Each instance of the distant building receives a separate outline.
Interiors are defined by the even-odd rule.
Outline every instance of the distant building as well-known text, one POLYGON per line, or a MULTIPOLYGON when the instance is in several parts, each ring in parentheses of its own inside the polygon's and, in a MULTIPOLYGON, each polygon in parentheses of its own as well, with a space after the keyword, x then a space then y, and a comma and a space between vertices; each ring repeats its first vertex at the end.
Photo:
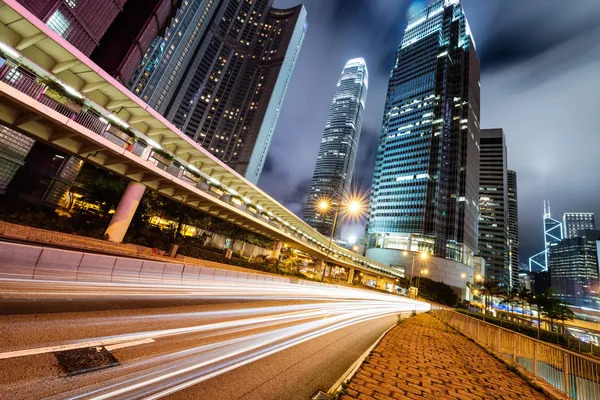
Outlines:
POLYGON ((367 227, 367 258, 399 265, 393 259, 401 259, 403 251, 426 251, 436 256, 471 266, 477 249, 479 181, 480 91, 480 64, 466 16, 458 1, 439 0, 424 9, 409 20, 390 76, 373 180, 367 227))
POLYGON ((585 230, 580 232, 578 237, 568 238, 551 245, 549 251, 549 267, 552 290, 554 294, 570 304, 577 306, 584 306, 598 308, 599 259, 600 237, 600 231, 592 230, 585 230))
POLYGON ((592 230, 596 229, 594 213, 565 213, 563 216, 563 232, 565 238, 573 238, 579 236, 579 232, 583 230, 592 230))
MULTIPOLYGON (((346 200, 349 194, 360 137, 368 87, 368 71, 364 59, 357 58, 348 61, 342 71, 333 100, 330 106, 326 123, 320 146, 317 160, 312 179, 304 215, 305 221, 322 234, 329 236, 332 232, 335 211, 333 209, 346 200), (318 202, 325 199, 332 204, 331 208, 325 212, 319 211, 318 202)), ((335 237, 339 237, 343 224, 339 222, 336 227, 335 237)))
POLYGON ((520 259, 519 258, 519 229, 518 206, 517 176, 516 171, 508 170, 507 175, 508 191, 507 189, 508 201, 508 227, 509 249, 509 270, 510 270, 513 282, 519 282, 520 259))
POLYGON ((548 203, 544 202, 543 224, 544 226, 544 250, 529 258, 529 271, 548 271, 549 262, 548 261, 548 254, 550 246, 559 242, 563 239, 563 234, 562 223, 551 217, 550 202, 548 199, 548 203))
POLYGON ((480 146, 479 215, 479 255, 486 260, 486 277, 491 280, 498 281, 500 285, 507 288, 517 286, 519 280, 514 280, 511 272, 509 254, 509 228, 507 166, 507 153, 505 136, 502 129, 481 129, 480 146))
POLYGON ((188 136, 250 181, 256 184, 262 171, 287 89, 304 37, 307 26, 305 8, 301 5, 288 9, 272 8, 273 0, 240 1, 236 0, 189 0, 184 2, 164 39, 155 42, 130 83, 130 88, 188 136))

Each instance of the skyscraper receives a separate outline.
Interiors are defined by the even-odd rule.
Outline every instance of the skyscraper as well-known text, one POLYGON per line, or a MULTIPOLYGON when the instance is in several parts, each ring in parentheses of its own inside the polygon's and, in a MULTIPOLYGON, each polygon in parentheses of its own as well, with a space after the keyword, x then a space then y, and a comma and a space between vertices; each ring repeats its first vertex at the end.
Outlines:
POLYGON ((579 231, 586 230, 595 230, 595 220, 594 213, 565 213, 563 216, 563 232, 565 238, 573 238, 579 236, 579 231))
POLYGON ((480 64, 465 14, 458 0, 439 0, 411 18, 399 47, 389 83, 373 181, 367 229, 367 256, 370 249, 382 249, 418 251, 428 251, 435 255, 471 265, 477 246, 480 114, 480 64))
POLYGON ((549 261, 548 262, 549 253, 549 249, 551 245, 559 243, 563 238, 563 228, 561 222, 551 217, 550 202, 548 199, 548 203, 544 202, 543 227, 544 225, 544 250, 529 258, 529 270, 535 272, 544 271, 548 271, 549 261))
POLYGON ((507 170, 508 194, 508 211, 509 257, 510 269, 513 282, 518 282, 519 270, 520 270, 519 249, 519 233, 518 210, 517 172, 511 170, 507 170))
POLYGON ((550 246, 549 251, 549 266, 551 285, 554 294, 570 304, 577 306, 583 306, 599 308, 598 290, 600 243, 600 231, 592 230, 583 230, 578 232, 579 236, 565 239, 550 246))
POLYGON ((181 4, 172 20, 171 25, 167 28, 164 36, 155 39, 129 84, 130 89, 152 108, 164 114, 167 106, 182 78, 187 66, 194 55, 197 47, 213 22, 213 18, 218 9, 224 2, 220 0, 189 0, 181 4))
POLYGON ((253 183, 257 182, 263 167, 288 85, 306 30, 306 11, 302 5, 285 10, 272 8, 273 0, 238 1, 234 0, 190 0, 180 12, 181 22, 175 21, 170 30, 171 34, 161 43, 156 43, 147 55, 132 84, 133 91, 164 115, 186 134, 253 183))
POLYGON ((509 230, 507 166, 507 153, 505 136, 502 129, 481 129, 480 150, 479 207, 480 211, 479 218, 479 255, 486 260, 486 279, 497 280, 503 287, 510 287, 517 284, 518 280, 513 282, 510 266, 509 253, 509 230))
MULTIPOLYGON (((361 130, 368 86, 368 72, 366 64, 363 58, 355 58, 347 62, 339 79, 333 100, 330 106, 324 131, 312 180, 304 216, 308 224, 323 234, 328 236, 332 233, 333 213, 320 214, 317 206, 320 199, 326 199, 334 205, 339 205, 349 193, 361 130)), ((337 224, 334 235, 338 237, 341 230, 342 224, 337 224)))

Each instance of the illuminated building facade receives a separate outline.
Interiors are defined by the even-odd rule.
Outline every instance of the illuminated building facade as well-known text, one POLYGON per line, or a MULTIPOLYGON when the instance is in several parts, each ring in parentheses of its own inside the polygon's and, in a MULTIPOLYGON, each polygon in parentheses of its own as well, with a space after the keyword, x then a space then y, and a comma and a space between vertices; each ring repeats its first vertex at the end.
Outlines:
POLYGON ((187 135, 253 183, 257 183, 262 170, 294 66, 299 53, 306 29, 306 11, 302 5, 288 9, 271 8, 273 0, 240 1, 226 0, 214 0, 199 8, 194 15, 206 18, 190 30, 188 25, 185 36, 174 49, 179 54, 166 61, 169 49, 157 65, 162 66, 163 62, 179 64, 177 71, 166 66, 167 75, 160 73, 160 67, 148 80, 147 88, 142 88, 140 94, 143 99, 147 96, 151 104, 187 135), (196 26, 199 30, 193 37, 196 26))
POLYGON ((548 271, 548 266, 549 264, 548 259, 549 249, 551 245, 558 243, 563 239, 563 230, 561 222, 551 217, 550 202, 548 199, 548 203, 544 202, 544 212, 543 216, 544 234, 544 250, 529 258, 529 270, 533 272, 548 271))
POLYGON ((509 251, 509 230, 507 160, 506 140, 502 129, 481 129, 480 149, 479 208, 479 255, 486 260, 486 279, 498 281, 500 285, 506 288, 518 284, 518 278, 514 283, 510 268, 509 251))
MULTIPOLYGON (((320 212, 318 205, 319 201, 325 199, 334 206, 339 205, 348 197, 349 193, 362 125, 368 86, 368 71, 364 59, 357 58, 348 61, 342 71, 333 100, 329 108, 328 116, 319 151, 316 165, 312 179, 304 216, 306 222, 324 235, 329 236, 332 232, 334 213, 331 209, 326 212, 320 212)), ((338 237, 343 224, 336 224, 336 230, 334 236, 338 237)))
POLYGON ((592 230, 596 229, 595 224, 595 218, 594 213, 565 213, 563 216, 563 232, 565 238, 573 238, 579 236, 579 232, 583 230, 592 230))
MULTIPOLYGON (((367 228, 367 257, 371 250, 387 249, 391 251, 427 251, 434 255, 470 265, 477 250, 478 232, 480 105, 480 64, 465 14, 458 0, 443 0, 435 2, 410 19, 397 53, 395 64, 390 77, 373 181, 367 228)), ((371 251, 373 258, 380 251, 371 251)))
POLYGON ((549 266, 551 286, 554 295, 559 297, 564 301, 575 306, 592 307, 598 309, 598 286, 599 270, 598 263, 600 243, 600 231, 594 230, 579 231, 579 236, 565 239, 557 243, 552 244, 549 249, 549 266))

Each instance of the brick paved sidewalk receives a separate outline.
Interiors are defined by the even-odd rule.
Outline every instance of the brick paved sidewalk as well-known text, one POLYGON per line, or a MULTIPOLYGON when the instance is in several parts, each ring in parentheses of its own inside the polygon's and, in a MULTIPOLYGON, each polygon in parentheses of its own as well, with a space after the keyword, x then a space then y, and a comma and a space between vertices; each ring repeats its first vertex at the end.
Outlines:
POLYGON ((488 354, 477 345, 456 333, 441 322, 428 314, 421 314, 411 318, 389 331, 351 380, 345 394, 340 400, 403 399, 523 399, 547 399, 546 396, 536 391, 517 375, 507 369, 505 365, 488 354))

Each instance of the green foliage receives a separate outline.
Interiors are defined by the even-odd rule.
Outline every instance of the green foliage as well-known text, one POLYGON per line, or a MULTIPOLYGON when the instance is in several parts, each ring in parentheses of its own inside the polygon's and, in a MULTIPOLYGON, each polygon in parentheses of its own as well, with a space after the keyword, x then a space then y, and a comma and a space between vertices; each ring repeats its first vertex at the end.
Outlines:
POLYGON ((165 159, 171 161, 175 159, 174 155, 169 152, 165 151, 167 150, 157 148, 153 148, 153 153, 155 153, 159 155, 165 159))
MULTIPOLYGON (((421 276, 418 292, 418 296, 425 300, 426 300, 453 307, 459 302, 459 298, 450 286, 442 282, 438 282, 421 276)), ((397 284, 399 286, 408 290, 411 281, 407 278, 399 278, 397 284)), ((413 284, 416 284, 416 280, 413 280, 413 284)))

